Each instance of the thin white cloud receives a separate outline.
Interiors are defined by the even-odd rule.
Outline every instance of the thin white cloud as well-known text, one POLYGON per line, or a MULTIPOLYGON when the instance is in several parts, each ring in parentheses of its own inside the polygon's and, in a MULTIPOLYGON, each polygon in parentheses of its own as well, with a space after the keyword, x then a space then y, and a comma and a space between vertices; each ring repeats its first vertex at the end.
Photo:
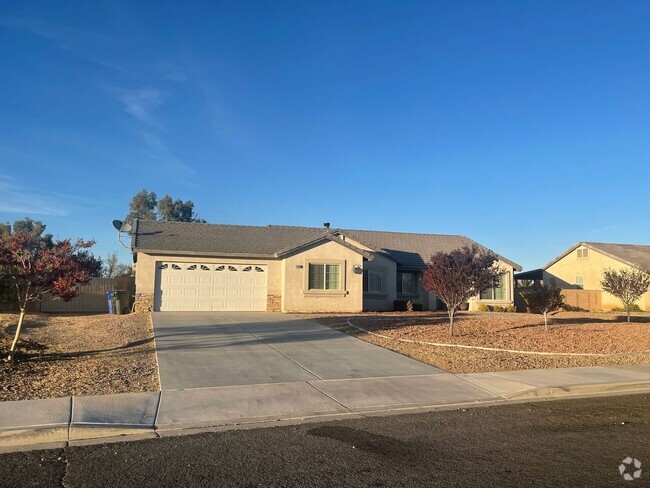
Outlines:
POLYGON ((125 41, 121 38, 100 32, 76 28, 29 17, 0 17, 0 28, 6 28, 26 33, 49 41, 59 49, 72 53, 84 60, 107 69, 139 79, 160 79, 175 83, 184 83, 187 79, 185 73, 179 65, 168 58, 168 53, 156 50, 143 59, 138 57, 125 57, 121 49, 116 49, 116 45, 126 45, 125 41))
POLYGON ((112 89, 113 96, 124 105, 125 111, 139 121, 157 129, 163 129, 162 125, 154 116, 154 112, 163 105, 167 97, 167 93, 157 89, 151 88, 127 90, 129 89, 112 89))
POLYGON ((115 37, 94 31, 90 31, 56 24, 39 19, 26 17, 2 17, 0 20, 0 26, 7 28, 23 31, 31 34, 54 42, 60 47, 64 49, 68 49, 87 48, 89 44, 102 43, 114 43, 119 40, 115 37))
POLYGON ((162 138, 156 134, 149 131, 142 131, 138 134, 146 147, 145 152, 145 156, 154 162, 158 168, 162 167, 168 170, 180 171, 186 176, 193 176, 195 172, 192 168, 173 153, 162 138))
POLYGON ((41 192, 34 188, 30 188, 16 183, 9 177, 0 175, 0 212, 15 214, 20 214, 24 216, 39 215, 64 216, 68 215, 71 211, 71 207, 59 198, 45 192, 41 192))

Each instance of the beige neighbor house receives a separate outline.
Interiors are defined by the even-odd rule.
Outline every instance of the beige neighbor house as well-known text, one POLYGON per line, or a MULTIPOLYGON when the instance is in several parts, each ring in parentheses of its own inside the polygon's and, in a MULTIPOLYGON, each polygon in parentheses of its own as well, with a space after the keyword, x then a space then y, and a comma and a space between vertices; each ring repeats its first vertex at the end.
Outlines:
MULTIPOLYGON (((437 299, 422 288, 420 276, 426 262, 438 251, 448 251, 476 243, 465 236, 422 234, 283 226, 246 226, 136 220, 133 224, 132 243, 136 274, 136 301, 138 309, 161 311, 268 311, 299 312, 349 312, 394 310, 394 300, 411 300, 427 311, 437 308, 437 299)), ((470 307, 476 309, 479 303, 509 305, 513 303, 513 271, 522 269, 515 263, 500 257, 500 265, 503 270, 500 287, 488 290, 471 300, 470 307)))
MULTIPOLYGON (((566 290, 594 290, 600 292, 600 308, 604 310, 610 310, 615 307, 622 307, 620 300, 607 292, 602 291, 600 283, 605 269, 609 268, 617 270, 638 267, 650 270, 650 246, 644 245, 619 244, 588 242, 581 242, 576 244, 552 261, 543 268, 543 279, 545 284, 555 284, 566 290)), ((650 311, 650 290, 637 303, 642 310, 650 311)))

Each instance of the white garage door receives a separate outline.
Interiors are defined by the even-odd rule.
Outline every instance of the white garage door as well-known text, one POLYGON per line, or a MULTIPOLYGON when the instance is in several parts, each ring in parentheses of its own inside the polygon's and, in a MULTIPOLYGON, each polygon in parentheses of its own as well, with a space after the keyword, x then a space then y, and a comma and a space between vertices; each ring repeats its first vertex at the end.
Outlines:
POLYGON ((267 298, 267 266, 251 264, 222 264, 167 262, 157 263, 156 308, 161 311, 265 311, 267 298))

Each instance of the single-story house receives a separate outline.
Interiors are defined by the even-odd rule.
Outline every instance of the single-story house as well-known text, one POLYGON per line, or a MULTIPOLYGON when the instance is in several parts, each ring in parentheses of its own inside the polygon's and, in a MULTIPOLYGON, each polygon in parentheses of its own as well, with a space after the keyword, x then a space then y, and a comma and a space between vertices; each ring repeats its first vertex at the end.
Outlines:
MULTIPOLYGON (((555 284, 565 290, 595 290, 601 292, 600 300, 602 309, 607 310, 622 306, 620 300, 607 292, 602 291, 601 282, 604 270, 608 268, 617 270, 635 267, 650 270, 650 246, 646 245, 620 244, 589 242, 579 242, 546 265, 543 269, 544 284, 555 284)), ((639 307, 644 310, 650 310, 650 290, 638 302, 639 307)))
MULTIPOLYGON (((438 306, 435 297, 422 288, 420 277, 425 264, 435 252, 452 250, 477 243, 462 235, 440 235, 288 226, 250 226, 137 220, 133 221, 132 244, 136 276, 136 302, 138 310, 171 311, 214 310, 219 311, 348 312, 393 310, 395 300, 411 300, 426 310, 434 310, 438 306)), ((505 306, 513 303, 514 289, 513 272, 522 268, 508 259, 499 257, 502 274, 499 287, 485 291, 471 301, 469 309, 476 309, 480 303, 505 306)))

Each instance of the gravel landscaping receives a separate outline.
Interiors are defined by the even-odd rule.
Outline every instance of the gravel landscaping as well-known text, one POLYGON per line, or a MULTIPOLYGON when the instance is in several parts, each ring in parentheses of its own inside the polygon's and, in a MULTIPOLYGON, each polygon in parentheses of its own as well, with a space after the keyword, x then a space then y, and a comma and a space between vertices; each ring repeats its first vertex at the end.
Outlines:
POLYGON ((650 363, 650 314, 635 314, 634 322, 627 324, 623 315, 608 313, 559 312, 549 317, 550 330, 545 332, 542 315, 519 313, 460 313, 455 324, 455 337, 449 337, 447 315, 443 312, 401 313, 370 313, 346 315, 309 315, 317 322, 453 373, 465 373, 579 366, 650 363), (539 352, 603 354, 607 356, 538 355, 426 345, 400 341, 397 339, 539 352), (380 337, 355 329, 347 324, 348 320, 366 330, 389 338, 380 337))
MULTIPOLYGON (((148 315, 67 315, 34 314, 27 315, 19 348, 19 353, 13 366, 4 361, 0 362, 0 401, 6 401, 84 395, 105 394, 159 390, 158 371, 154 348, 151 322, 148 315)), ((9 347, 18 317, 14 314, 0 314, 0 347, 3 359, 9 347)))

